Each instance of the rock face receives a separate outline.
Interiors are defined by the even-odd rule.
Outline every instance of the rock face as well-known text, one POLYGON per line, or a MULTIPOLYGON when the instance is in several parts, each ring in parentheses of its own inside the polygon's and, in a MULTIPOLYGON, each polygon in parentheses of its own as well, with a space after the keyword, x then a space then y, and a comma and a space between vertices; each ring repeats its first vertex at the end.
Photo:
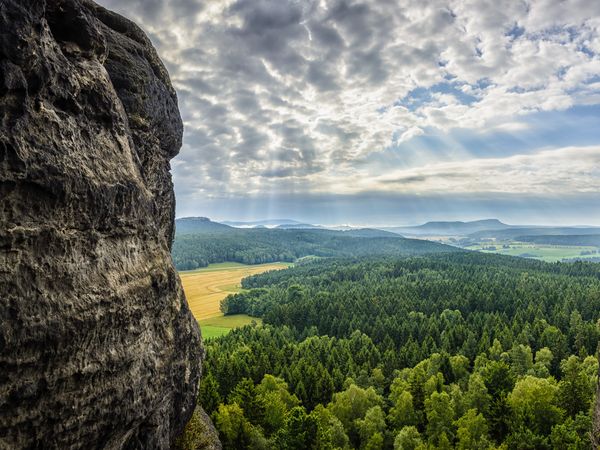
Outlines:
POLYGON ((193 413, 202 355, 199 330, 190 313, 170 257, 175 203, 168 163, 181 147, 182 125, 175 94, 166 71, 146 36, 135 24, 86 0, 0 0, 0 448, 168 448, 193 413))

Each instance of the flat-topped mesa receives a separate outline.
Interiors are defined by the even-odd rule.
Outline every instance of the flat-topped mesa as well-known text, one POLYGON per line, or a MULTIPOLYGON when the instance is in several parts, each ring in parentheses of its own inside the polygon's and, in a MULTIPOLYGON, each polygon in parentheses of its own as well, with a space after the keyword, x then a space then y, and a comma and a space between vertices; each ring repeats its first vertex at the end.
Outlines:
POLYGON ((174 200, 169 161, 180 149, 183 129, 174 90, 165 69, 147 37, 135 24, 86 0, 48 0, 44 2, 0 1, 0 312, 0 448, 169 448, 175 436, 182 430, 194 408, 203 350, 198 328, 191 315, 170 256, 174 225, 174 200))

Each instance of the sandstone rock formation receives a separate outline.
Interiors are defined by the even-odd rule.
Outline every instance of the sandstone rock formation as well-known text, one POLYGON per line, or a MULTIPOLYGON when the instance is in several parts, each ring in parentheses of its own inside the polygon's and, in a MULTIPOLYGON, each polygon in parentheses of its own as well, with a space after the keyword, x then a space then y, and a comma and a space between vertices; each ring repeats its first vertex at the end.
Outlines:
POLYGON ((181 147, 182 127, 175 94, 166 71, 146 36, 135 24, 86 0, 0 0, 0 448, 168 448, 193 413, 202 352, 198 328, 190 313, 170 257, 175 203, 168 163, 181 147))
POLYGON ((218 433, 212 423, 210 418, 200 405, 197 405, 192 417, 186 426, 184 432, 176 439, 174 447, 175 450, 183 449, 187 450, 191 449, 198 450, 222 450, 222 446, 219 440, 218 433))

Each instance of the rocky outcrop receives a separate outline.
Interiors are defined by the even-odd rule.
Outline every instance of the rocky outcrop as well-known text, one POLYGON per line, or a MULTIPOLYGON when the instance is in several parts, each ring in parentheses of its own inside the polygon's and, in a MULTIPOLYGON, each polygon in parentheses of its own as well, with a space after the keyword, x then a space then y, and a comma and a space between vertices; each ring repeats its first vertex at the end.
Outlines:
POLYGON ((173 450, 222 450, 222 446, 219 440, 218 433, 211 421, 208 415, 199 404, 185 428, 183 433, 176 439, 173 450))
POLYGON ((174 201, 169 162, 181 146, 182 126, 175 94, 165 69, 144 33, 133 23, 86 0, 0 0, 0 448, 168 448, 193 413, 202 352, 198 327, 191 315, 169 255, 173 235, 174 201))

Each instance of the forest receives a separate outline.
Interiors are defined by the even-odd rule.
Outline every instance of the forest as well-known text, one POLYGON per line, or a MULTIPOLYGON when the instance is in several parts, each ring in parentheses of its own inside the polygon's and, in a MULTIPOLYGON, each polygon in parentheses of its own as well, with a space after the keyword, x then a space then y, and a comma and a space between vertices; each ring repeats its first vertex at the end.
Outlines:
POLYGON ((595 246, 600 247, 600 234, 591 234, 589 235, 545 235, 523 236, 517 237, 515 240, 523 242, 527 242, 543 244, 560 245, 585 246, 595 246))
POLYGON ((172 256, 177 270, 194 270, 212 263, 227 262, 237 262, 247 264, 259 264, 273 262, 291 262, 306 256, 333 257, 341 257, 377 255, 416 255, 420 254, 461 251, 456 248, 422 240, 406 239, 398 235, 380 230, 362 229, 347 231, 340 231, 313 229, 277 229, 255 228, 245 229, 228 227, 221 224, 221 228, 215 227, 215 222, 210 222, 211 226, 202 229, 177 226, 186 230, 192 228, 190 232, 177 231, 173 245, 172 256))
POLYGON ((286 270, 270 272, 245 279, 243 292, 226 297, 221 306, 225 314, 244 312, 263 319, 263 326, 251 325, 233 331, 226 336, 206 341, 207 352, 198 400, 213 419, 225 448, 238 449, 588 449, 598 366, 596 350, 600 336, 600 265, 591 263, 553 264, 502 256, 467 252, 432 256, 315 259, 286 270))

